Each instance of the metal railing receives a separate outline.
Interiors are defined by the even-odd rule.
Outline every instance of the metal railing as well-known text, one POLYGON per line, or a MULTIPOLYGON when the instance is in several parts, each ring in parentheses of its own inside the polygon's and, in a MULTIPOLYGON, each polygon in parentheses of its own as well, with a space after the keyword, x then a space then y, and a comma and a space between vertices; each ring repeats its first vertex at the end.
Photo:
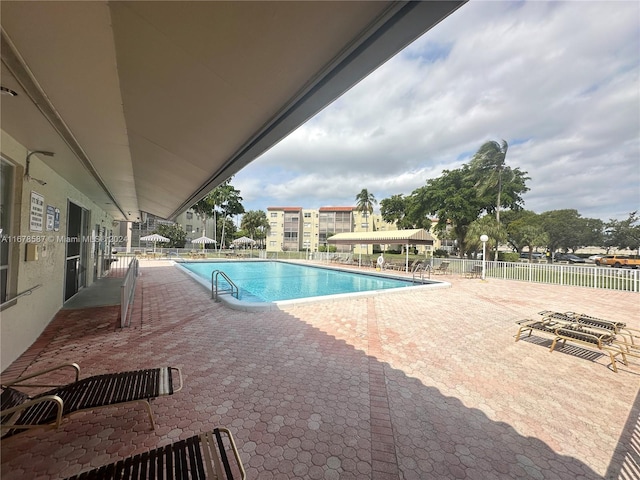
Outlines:
MULTIPOLYGON (((600 267, 593 265, 558 264, 493 261, 487 261, 485 274, 486 278, 491 278, 568 286, 577 286, 598 289, 604 289, 640 293, 640 270, 605 267, 600 267)), ((472 260, 449 258, 445 260, 450 262, 449 271, 454 274, 459 274, 463 275, 477 265, 482 265, 482 260, 472 260)), ((434 268, 444 260, 436 257, 433 261, 434 268)))
POLYGON ((130 325, 130 307, 133 303, 135 294, 135 288, 138 275, 139 263, 135 256, 130 262, 122 284, 121 285, 121 328, 123 328, 130 325))
POLYGON ((190 259, 193 254, 204 254, 205 258, 213 259, 234 257, 261 258, 266 255, 266 251, 262 249, 238 248, 240 249, 215 249, 189 248, 161 247, 158 245, 155 251, 151 248, 140 247, 131 247, 130 252, 124 247, 113 247, 111 257, 118 258, 122 256, 135 256, 139 258, 150 259, 161 259, 165 260, 170 259, 190 259))
POLYGON ((0 305, 0 309, 1 309, 16 301, 20 298, 24 296, 31 295, 32 292, 43 285, 39 284, 24 291, 19 293, 10 299, 7 300, 1 304, 0 305))
POLYGON ((217 301, 220 294, 227 293, 238 298, 239 296, 239 289, 223 271, 217 270, 212 271, 212 298, 217 301), (218 282, 218 277, 222 276, 227 285, 227 288, 220 288, 218 282))
POLYGON ((426 273, 428 273, 428 278, 431 279, 432 266, 429 264, 420 263, 422 264, 417 265, 415 269, 414 269, 412 273, 412 277, 414 284, 416 281, 416 277, 423 281, 426 273))

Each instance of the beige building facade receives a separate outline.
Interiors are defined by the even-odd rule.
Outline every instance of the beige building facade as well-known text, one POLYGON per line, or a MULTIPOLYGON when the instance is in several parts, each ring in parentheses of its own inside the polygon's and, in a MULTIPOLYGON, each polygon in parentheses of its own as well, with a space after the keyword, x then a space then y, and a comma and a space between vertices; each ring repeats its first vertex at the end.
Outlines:
MULTIPOLYGON (((266 252, 305 251, 311 252, 326 251, 327 245, 327 238, 335 234, 350 232, 365 232, 397 230, 397 224, 385 222, 379 213, 360 212, 353 206, 343 206, 331 207, 327 206, 316 209, 307 209, 300 207, 268 207, 267 212, 270 228, 266 241, 266 252)), ((351 252, 355 254, 373 254, 374 245, 336 245, 337 252, 351 252)), ((422 246, 417 249, 422 252, 426 249, 438 248, 438 244, 433 246, 422 246)), ((383 251, 393 247, 389 245, 380 245, 383 251)))
MULTIPOLYGON (((175 223, 181 226, 181 227, 186 233, 186 248, 195 247, 191 244, 191 240, 204 236, 208 237, 219 242, 220 239, 216 238, 215 220, 213 217, 203 216, 196 213, 191 209, 188 209, 187 211, 179 215, 175 219, 175 223)), ((201 248, 201 246, 197 246, 196 247, 201 248)))
POLYGON ((1 137, 1 214, 0 272, 1 276, 0 295, 2 304, 0 316, 1 365, 6 366, 24 352, 44 329, 64 303, 80 290, 89 286, 107 271, 111 246, 121 240, 117 234, 120 225, 98 204, 81 192, 42 161, 42 156, 49 156, 29 149, 2 130, 1 137))

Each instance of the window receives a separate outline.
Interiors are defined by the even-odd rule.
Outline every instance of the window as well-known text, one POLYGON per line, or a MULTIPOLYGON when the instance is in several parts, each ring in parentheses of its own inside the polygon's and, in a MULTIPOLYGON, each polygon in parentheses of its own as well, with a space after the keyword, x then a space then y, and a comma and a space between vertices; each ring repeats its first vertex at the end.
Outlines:
POLYGON ((186 215, 186 219, 191 220, 193 217, 193 212, 187 212, 186 215))
POLYGON ((311 228, 311 223, 309 222, 305 222, 304 224, 304 228, 311 228))
POLYGON ((270 241, 269 243, 270 247, 275 247, 277 243, 276 241, 270 241))
POLYGON ((277 218, 277 212, 271 212, 270 215, 271 218, 277 218))
POLYGON ((311 212, 306 212, 302 215, 304 215, 304 218, 311 218, 311 212))
POLYGON ((0 244, 0 304, 6 301, 11 290, 9 286, 11 278, 11 274, 10 263, 12 242, 4 241, 11 236, 12 230, 11 225, 12 219, 13 201, 14 167, 6 161, 2 159, 0 165, 0 234, 3 240, 0 244))
POLYGON ((186 225, 186 233, 190 234, 191 233, 193 232, 193 225, 186 225))
POLYGON ((368 223, 361 223, 361 227, 364 228, 368 228, 368 223))
POLYGON ((310 232, 304 232, 303 235, 305 237, 310 237, 310 232))

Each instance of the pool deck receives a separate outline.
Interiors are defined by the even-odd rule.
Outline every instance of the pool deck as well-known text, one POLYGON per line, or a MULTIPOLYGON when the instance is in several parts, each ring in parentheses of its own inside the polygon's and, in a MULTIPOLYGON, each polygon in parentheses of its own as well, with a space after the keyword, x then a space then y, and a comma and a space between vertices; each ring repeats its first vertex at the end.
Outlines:
POLYGON ((167 261, 142 261, 130 329, 117 329, 118 306, 104 306, 61 310, 32 347, 1 373, 3 380, 70 360, 80 364, 83 375, 168 365, 182 368, 185 386, 181 392, 152 401, 157 428, 151 431, 145 410, 133 404, 74 415, 57 430, 35 430, 1 441, 2 480, 62 478, 223 425, 234 433, 249 479, 588 479, 637 479, 640 457, 640 358, 630 358, 629 367, 618 363, 618 374, 610 369, 608 356, 569 345, 550 354, 549 340, 534 336, 515 343, 516 320, 536 317, 539 310, 576 311, 626 323, 640 329, 640 298, 638 294, 497 280, 466 279, 456 275, 437 277, 452 284, 449 288, 296 305, 259 313, 235 311, 211 301, 209 292, 167 261))

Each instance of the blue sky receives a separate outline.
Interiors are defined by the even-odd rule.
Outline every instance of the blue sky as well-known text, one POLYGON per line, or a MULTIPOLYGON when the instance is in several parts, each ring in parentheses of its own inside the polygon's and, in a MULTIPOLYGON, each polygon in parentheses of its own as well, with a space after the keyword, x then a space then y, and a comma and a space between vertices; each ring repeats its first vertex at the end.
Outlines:
POLYGON ((640 1, 503 2, 470 1, 235 176, 231 184, 240 189, 246 210, 265 209, 269 206, 298 206, 306 208, 354 205, 357 192, 366 187, 379 201, 395 194, 408 194, 445 170, 461 167, 486 140, 508 141, 507 165, 528 171, 530 192, 525 195, 525 208, 538 212, 574 208, 584 217, 625 219, 633 210, 640 210, 640 1))

